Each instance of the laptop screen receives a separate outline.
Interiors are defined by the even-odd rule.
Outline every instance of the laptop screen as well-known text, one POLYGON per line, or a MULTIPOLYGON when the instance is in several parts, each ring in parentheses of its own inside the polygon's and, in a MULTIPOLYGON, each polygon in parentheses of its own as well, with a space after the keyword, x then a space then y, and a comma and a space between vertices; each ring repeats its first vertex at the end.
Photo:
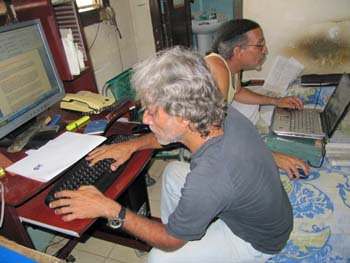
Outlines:
POLYGON ((338 84, 338 85, 326 106, 324 112, 327 122, 327 134, 329 138, 336 129, 338 122, 340 122, 344 114, 346 114, 346 109, 350 102, 350 80, 347 74, 343 74, 338 84))

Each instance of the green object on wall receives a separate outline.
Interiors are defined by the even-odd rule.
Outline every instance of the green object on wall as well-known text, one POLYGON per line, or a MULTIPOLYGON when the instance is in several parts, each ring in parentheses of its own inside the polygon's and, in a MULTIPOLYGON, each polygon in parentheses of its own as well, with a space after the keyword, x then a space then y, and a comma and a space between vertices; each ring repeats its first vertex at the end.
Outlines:
POLYGON ((133 89, 130 81, 132 73, 132 68, 129 68, 129 69, 109 80, 105 83, 104 89, 102 93, 105 94, 106 90, 110 90, 116 100, 126 100, 135 101, 136 99, 136 93, 134 89, 133 89))

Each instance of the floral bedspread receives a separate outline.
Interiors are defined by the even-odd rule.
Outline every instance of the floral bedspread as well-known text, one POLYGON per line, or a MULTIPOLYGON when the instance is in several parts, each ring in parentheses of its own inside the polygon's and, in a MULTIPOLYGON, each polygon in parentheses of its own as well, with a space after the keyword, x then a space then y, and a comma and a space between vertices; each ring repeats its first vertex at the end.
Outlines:
POLYGON ((282 170, 280 173, 283 184, 288 194, 293 208, 294 220, 294 227, 290 239, 282 252, 266 262, 315 262, 320 263, 339 262, 350 262, 350 167, 332 167, 326 159, 321 168, 312 168, 311 173, 308 179, 294 180, 289 180, 286 174, 282 170))
MULTIPOLYGON (((326 158, 321 168, 312 168, 311 173, 308 179, 294 180, 289 180, 286 174, 281 169, 280 173, 281 179, 290 199, 293 208, 294 220, 294 227, 289 241, 281 253, 275 256, 267 262, 324 263, 350 263, 350 167, 336 167, 331 165, 326 158)), ((322 109, 333 91, 334 87, 324 88, 303 88, 298 85, 292 85, 288 91, 288 95, 295 95, 302 98, 306 107, 316 107, 322 109)))

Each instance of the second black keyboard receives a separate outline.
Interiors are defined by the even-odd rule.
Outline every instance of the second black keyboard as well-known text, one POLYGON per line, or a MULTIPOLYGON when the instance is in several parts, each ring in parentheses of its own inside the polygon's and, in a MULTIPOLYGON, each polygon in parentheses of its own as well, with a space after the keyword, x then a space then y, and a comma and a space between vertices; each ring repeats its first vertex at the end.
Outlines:
MULTIPOLYGON (((110 165, 114 162, 114 159, 105 159, 98 162, 93 166, 89 167, 88 161, 83 158, 78 162, 68 169, 58 180, 54 186, 47 195, 45 199, 45 204, 47 205, 56 199, 54 196, 56 192, 64 190, 76 190, 82 185, 93 185, 101 191, 103 192, 107 190, 110 185, 116 180, 125 168, 127 164, 127 162, 120 166, 118 168, 115 172, 110 169, 110 165)), ((136 136, 128 135, 121 135, 113 135, 107 138, 107 140, 101 145, 107 145, 120 142, 126 141, 136 136)))

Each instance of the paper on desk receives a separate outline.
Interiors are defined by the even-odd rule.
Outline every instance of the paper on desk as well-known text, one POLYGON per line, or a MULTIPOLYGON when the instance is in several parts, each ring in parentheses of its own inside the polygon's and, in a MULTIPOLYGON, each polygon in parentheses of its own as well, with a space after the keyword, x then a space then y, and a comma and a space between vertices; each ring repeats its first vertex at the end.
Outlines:
POLYGON ((263 89, 273 91, 279 93, 280 96, 284 96, 289 85, 293 81, 301 74, 304 69, 304 65, 303 65, 298 61, 292 57, 288 58, 281 56, 277 56, 272 66, 264 83, 263 89))
POLYGON ((70 132, 66 132, 35 151, 31 151, 28 156, 6 168, 6 170, 38 181, 47 182, 59 174, 79 160, 97 146, 103 142, 106 138, 102 136, 82 134, 70 132))

